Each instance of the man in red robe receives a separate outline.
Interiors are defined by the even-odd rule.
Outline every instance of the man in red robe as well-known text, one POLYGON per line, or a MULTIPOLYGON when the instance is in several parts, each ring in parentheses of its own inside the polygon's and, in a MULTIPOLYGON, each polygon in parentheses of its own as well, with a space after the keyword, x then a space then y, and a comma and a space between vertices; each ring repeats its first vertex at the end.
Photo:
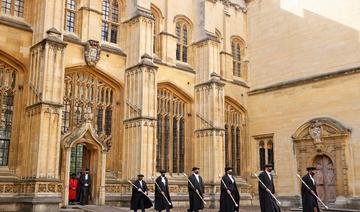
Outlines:
POLYGON ((71 177, 69 181, 69 204, 74 204, 76 200, 77 195, 78 179, 76 177, 75 173, 73 173, 72 172, 71 177))

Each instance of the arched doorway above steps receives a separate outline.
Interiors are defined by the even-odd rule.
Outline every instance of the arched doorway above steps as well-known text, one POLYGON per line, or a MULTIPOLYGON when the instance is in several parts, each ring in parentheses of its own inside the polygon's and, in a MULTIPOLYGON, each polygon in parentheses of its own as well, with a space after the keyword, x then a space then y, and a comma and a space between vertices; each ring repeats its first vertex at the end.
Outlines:
POLYGON ((319 118, 315 118, 305 123, 296 130, 292 137, 294 144, 294 148, 297 164, 297 172, 302 175, 306 173, 306 167, 313 165, 318 167, 317 180, 319 184, 317 187, 319 194, 327 203, 334 203, 337 197, 347 197, 349 194, 349 168, 350 162, 348 157, 349 147, 348 141, 351 131, 336 120, 325 117, 321 117, 319 118))
POLYGON ((89 167, 82 167, 90 169, 90 176, 92 177, 91 192, 92 200, 91 204, 104 205, 105 203, 105 185, 106 163, 106 157, 107 153, 110 149, 111 145, 111 136, 104 139, 97 136, 96 131, 92 125, 93 113, 87 112, 84 116, 84 122, 80 127, 76 128, 63 136, 61 142, 62 159, 61 160, 61 178, 64 184, 64 187, 62 197, 62 206, 67 206, 68 204, 69 183, 71 160, 71 149, 75 147, 79 144, 81 144, 85 147, 86 151, 86 157, 83 158, 87 160, 84 164, 89 167))

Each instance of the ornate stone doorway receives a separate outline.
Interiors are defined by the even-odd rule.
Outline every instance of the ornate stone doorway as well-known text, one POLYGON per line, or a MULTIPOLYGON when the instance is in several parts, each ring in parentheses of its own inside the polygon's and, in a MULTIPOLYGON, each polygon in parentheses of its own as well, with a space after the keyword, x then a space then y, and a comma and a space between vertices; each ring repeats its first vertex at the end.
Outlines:
POLYGON ((314 160, 314 161, 313 165, 317 167, 318 170, 316 175, 314 177, 317 183, 316 185, 317 187, 317 192, 319 196, 323 201, 328 202, 334 202, 336 199, 336 174, 335 176, 336 171, 334 165, 332 161, 328 156, 324 155, 317 155, 314 160))
POLYGON ((328 118, 316 118, 305 123, 297 129, 292 138, 294 142, 294 147, 297 163, 297 172, 301 175, 306 174, 306 167, 310 165, 315 165, 319 170, 315 177, 318 184, 317 189, 321 198, 325 201, 330 202, 334 202, 337 196, 347 196, 349 192, 348 177, 348 163, 346 153, 348 151, 348 138, 351 131, 335 120, 328 118))
POLYGON ((62 155, 61 174, 64 184, 62 206, 68 206, 69 180, 71 171, 82 171, 89 167, 90 171, 90 175, 92 179, 91 186, 91 197, 90 204, 105 205, 105 183, 106 161, 106 156, 109 149, 111 136, 106 138, 105 140, 97 136, 96 132, 91 123, 92 115, 90 114, 86 114, 84 122, 81 127, 77 128, 62 137, 62 155))

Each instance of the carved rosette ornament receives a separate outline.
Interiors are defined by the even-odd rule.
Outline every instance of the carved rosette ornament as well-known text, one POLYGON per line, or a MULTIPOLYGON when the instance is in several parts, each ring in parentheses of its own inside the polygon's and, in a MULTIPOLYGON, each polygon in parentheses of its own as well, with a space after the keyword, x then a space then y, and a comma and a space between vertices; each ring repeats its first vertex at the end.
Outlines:
POLYGON ((84 54, 85 60, 87 64, 87 65, 91 66, 95 66, 100 59, 101 47, 99 43, 99 41, 92 40, 88 40, 86 43, 84 54))

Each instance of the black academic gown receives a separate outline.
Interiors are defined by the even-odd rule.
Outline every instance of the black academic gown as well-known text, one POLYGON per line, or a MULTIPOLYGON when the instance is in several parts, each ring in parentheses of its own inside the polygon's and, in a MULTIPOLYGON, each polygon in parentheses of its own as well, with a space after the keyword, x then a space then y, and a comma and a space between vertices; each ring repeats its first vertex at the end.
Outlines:
POLYGON ((199 176, 199 180, 198 182, 194 174, 193 174, 188 178, 195 188, 194 189, 190 183, 188 183, 189 198, 190 204, 190 209, 187 210, 190 211, 196 211, 200 210, 204 208, 204 204, 203 202, 197 194, 195 189, 197 189, 202 197, 203 197, 204 193, 204 185, 201 176, 199 176))
POLYGON ((139 180, 137 180, 133 183, 136 186, 138 187, 136 188, 133 186, 132 185, 132 189, 131 205, 130 209, 133 210, 141 210, 149 208, 153 206, 153 205, 148 197, 143 194, 142 192, 138 191, 138 188, 141 188, 144 193, 145 193, 149 190, 148 189, 147 185, 143 179, 141 187, 139 180))
MULTIPOLYGON (((317 211, 320 211, 318 205, 317 199, 316 198, 306 186, 302 183, 301 190, 302 202, 303 212, 314 212, 314 207, 318 208, 317 209, 317 211)), ((317 196, 316 188, 316 184, 314 184, 309 175, 310 174, 307 174, 303 176, 302 179, 317 196)))
MULTIPOLYGON (((259 196, 259 197, 261 212, 279 212, 281 211, 279 206, 277 205, 276 200, 274 200, 272 196, 267 192, 265 187, 259 182, 258 184, 259 196)), ((259 174, 259 178, 271 192, 273 194, 275 194, 275 189, 273 181, 273 177, 269 178, 268 174, 264 171, 263 172, 259 174)))
POLYGON ((91 177, 89 173, 87 179, 85 179, 85 174, 82 174, 79 180, 80 186, 80 204, 88 204, 88 199, 90 194, 91 184, 91 177))
POLYGON ((227 189, 230 190, 231 193, 234 199, 238 206, 239 206, 240 197, 236 183, 234 178, 233 176, 234 181, 233 183, 228 175, 224 175, 222 178, 223 182, 220 182, 221 184, 220 206, 220 208, 219 212, 230 212, 239 211, 239 208, 235 206, 235 205, 231 197, 227 192, 227 189), (225 182, 226 187, 224 185, 225 182))
POLYGON ((161 195, 161 191, 163 192, 165 193, 165 195, 170 203, 171 203, 170 193, 169 190, 168 184, 168 180, 165 176, 165 186, 164 183, 162 181, 162 179, 160 175, 156 180, 156 182, 159 186, 161 190, 160 192, 159 188, 155 184, 155 210, 160 211, 160 210, 164 210, 172 208, 172 205, 169 205, 168 203, 162 194, 161 195))

